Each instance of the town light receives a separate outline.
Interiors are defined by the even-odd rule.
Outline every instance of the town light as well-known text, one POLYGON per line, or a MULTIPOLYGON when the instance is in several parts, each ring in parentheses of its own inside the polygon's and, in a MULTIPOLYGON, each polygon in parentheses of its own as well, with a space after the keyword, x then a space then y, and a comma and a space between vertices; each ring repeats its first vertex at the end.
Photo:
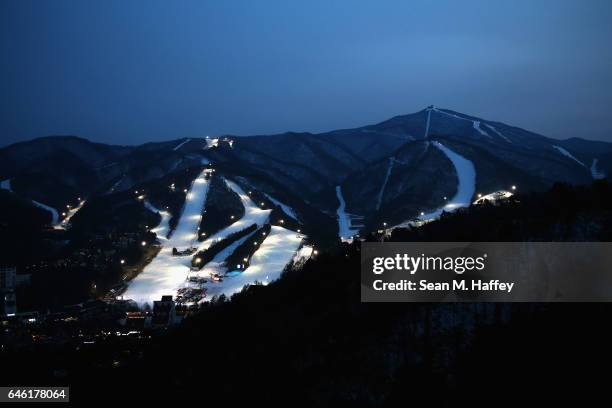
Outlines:
POLYGON ((125 260, 123 259, 121 259, 120 262, 122 265, 125 264, 125 260))
POLYGON ((198 264, 202 261, 201 258, 199 258, 199 257, 195 259, 195 263, 198 264))
POLYGON ((261 202, 261 206, 264 206, 266 204, 263 202, 261 202))
POLYGON ((423 216, 426 214, 423 212, 421 212, 420 215, 423 216))
POLYGON ((442 198, 445 200, 447 200, 447 197, 445 196, 442 198))
POLYGON ((234 215, 231 215, 230 219, 234 219, 235 218, 234 215))
POLYGON ((254 242, 255 247, 258 243, 256 242, 254 242))
POLYGON ((147 245, 146 241, 142 241, 141 244, 142 246, 146 246, 147 245))
POLYGON ((248 258, 244 257, 246 258, 243 258, 243 261, 246 262, 248 261, 248 258))
POLYGON ((313 254, 316 255, 318 255, 318 250, 314 249, 316 250, 313 250, 313 254))
POLYGON ((516 188, 516 185, 512 185, 511 189, 514 190, 516 190, 517 186, 516 188))
POLYGON ((480 192, 478 195, 478 198, 481 198, 482 196, 482 195, 480 192))
POLYGON ((383 226, 385 226, 386 228, 387 224, 386 222, 385 222, 383 222, 383 226))
POLYGON ((283 218, 282 220, 281 218, 280 223, 283 224, 284 222, 283 218))

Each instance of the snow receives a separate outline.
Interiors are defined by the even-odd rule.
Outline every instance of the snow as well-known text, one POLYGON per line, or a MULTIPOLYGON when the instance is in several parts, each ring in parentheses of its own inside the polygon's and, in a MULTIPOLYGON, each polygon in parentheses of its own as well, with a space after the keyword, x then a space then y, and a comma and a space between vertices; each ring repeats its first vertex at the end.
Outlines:
POLYGON ((376 207, 376 211, 378 211, 379 210, 382 203, 382 201, 385 189, 392 171, 393 166, 395 161, 395 157, 390 157, 385 178, 381 186, 377 199, 376 207))
POLYGON ((52 216, 52 220, 51 224, 55 226, 59 223, 59 214, 57 210, 56 209, 39 202, 34 200, 30 201, 36 206, 43 209, 48 211, 51 212, 52 216))
POLYGON ((454 166, 459 180, 456 194, 449 203, 434 211, 426 214, 419 217, 422 221, 438 218, 443 211, 450 212, 454 211, 459 208, 469 206, 475 191, 476 178, 476 174, 474 166, 472 162, 466 159, 439 142, 435 141, 432 144, 439 149, 450 159, 454 166))
POLYGON ((461 120, 468 121, 472 122, 472 125, 475 130, 480 134, 487 137, 491 138, 491 136, 485 131, 480 127, 480 121, 474 120, 456 115, 451 113, 440 110, 434 107, 432 110, 438 113, 442 114, 461 120))
POLYGON ((310 258, 312 256, 314 249, 312 246, 308 245, 303 245, 295 254, 292 261, 293 261, 294 265, 296 264, 300 264, 304 262, 310 258))
POLYGON ((436 109, 432 107, 426 111, 428 112, 427 118, 425 131, 424 138, 427 139, 429 134, 430 125, 431 115, 431 111, 436 109))
POLYGON ((346 204, 342 194, 341 186, 337 185, 336 188, 336 194, 340 204, 337 210, 338 221, 339 225, 339 235, 342 240, 350 239, 360 230, 352 228, 351 221, 351 214, 346 213, 345 210, 346 204))
MULTIPOLYGON (((189 277, 198 277, 207 278, 214 274, 225 274, 228 268, 225 261, 237 248, 253 236, 258 231, 254 231, 237 240, 217 254, 214 258, 198 271, 194 271, 190 272, 189 277)), ((231 275, 237 275, 233 274, 230 272, 231 275)))
POLYGON ((501 190, 479 197, 473 204, 479 205, 477 204, 483 204, 486 202, 496 203, 503 200, 510 198, 513 194, 513 193, 505 190, 501 190))
POLYGON ((272 209, 260 209, 242 189, 235 183, 229 180, 225 179, 224 180, 228 187, 234 191, 240 198, 245 210, 244 216, 229 226, 211 236, 207 239, 198 245, 198 250, 202 251, 210 247, 215 242, 224 239, 231 234, 238 232, 247 228, 252 224, 256 224, 260 227, 267 223, 272 209))
POLYGON ((558 152, 567 157, 571 159, 579 164, 584 167, 586 167, 586 165, 575 157, 568 151, 562 147, 554 145, 552 147, 558 151, 558 152))
POLYGON ((484 125, 496 134, 501 138, 502 138, 509 143, 513 143, 511 140, 504 135, 497 129, 493 126, 485 123, 484 125))
POLYGON ((473 125, 473 128, 479 132, 482 135, 489 137, 491 137, 489 134, 480 127, 480 121, 472 121, 473 125))
POLYGON ((282 208, 283 211, 288 215, 297 221, 299 221, 299 219, 297 215, 293 209, 287 205, 274 198, 268 194, 264 193, 265 196, 276 205, 282 208))
POLYGON ((596 159, 595 157, 593 160, 590 168, 593 179, 602 179, 606 177, 605 173, 598 171, 597 167, 598 161, 597 157, 596 159))
MULTIPOLYGON (((209 182, 204 177, 205 169, 193 182, 187 194, 182 213, 175 230, 169 239, 165 240, 159 253, 129 285, 123 296, 126 299, 131 299, 140 305, 149 304, 165 295, 175 295, 177 289, 183 285, 189 273, 192 256, 172 256, 172 248, 183 249, 192 247, 197 237, 197 229, 199 225, 209 186, 209 182)), ((163 220, 158 227, 164 229, 163 220)))
POLYGON ((125 179, 125 175, 123 175, 117 182, 116 181, 107 192, 106 194, 110 194, 114 192, 117 188, 123 181, 125 179))
POLYGON ((218 296, 224 294, 227 298, 235 293, 240 292, 244 286, 250 285, 256 282, 266 285, 273 281, 278 279, 286 267, 296 255, 296 253, 302 242, 303 237, 295 232, 279 226, 272 226, 270 233, 262 243, 257 251, 252 255, 249 267, 243 271, 238 270, 234 270, 224 277, 222 282, 209 282, 206 284, 207 290, 206 300, 210 300, 214 296, 218 296))
MULTIPOLYGON (((229 188, 238 194, 245 209, 245 214, 242 218, 200 243, 197 240, 197 231, 206 199, 209 183, 204 177, 205 169, 193 183, 187 195, 187 200, 180 219, 175 230, 169 239, 164 242, 159 253, 130 284, 123 297, 134 301, 141 305, 149 304, 165 295, 176 296, 178 289, 189 286, 188 276, 204 276, 212 272, 220 273, 223 260, 239 245, 249 237, 244 237, 231 245, 219 254, 199 272, 191 272, 192 256, 172 256, 172 247, 182 250, 192 247, 199 251, 209 248, 213 243, 224 239, 231 234, 242 230, 255 223, 260 227, 266 223, 272 210, 258 208, 244 191, 234 182, 224 179, 229 188)), ((248 275, 242 276, 246 271, 230 281, 229 290, 219 292, 228 295, 240 290, 244 284, 252 283, 256 280, 270 282, 275 275, 275 269, 278 265, 274 263, 265 267, 253 263, 257 258, 253 256, 251 266, 246 270, 252 270, 248 275), (267 272, 264 276, 258 269, 267 272)), ((271 241, 272 232, 267 238, 257 252, 265 249, 261 254, 272 253, 272 262, 284 256, 283 249, 297 240, 301 243, 302 238, 295 237, 295 232, 280 234, 279 231, 271 241), (277 245, 278 249, 270 248, 271 244, 277 245)), ((217 288, 224 288, 224 282, 210 284, 217 288)), ((273 232, 281 227, 272 227, 273 232)), ((161 223, 157 228, 163 228, 161 223)), ((297 249, 298 243, 293 251, 297 249)))
POLYGON ((9 179, 7 179, 0 182, 0 188, 7 190, 11 192, 12 192, 11 184, 11 180, 9 179))
POLYGON ((458 179, 457 191, 454 197, 445 205, 433 211, 419 216, 416 222, 411 220, 406 221, 393 227, 405 227, 419 225, 439 218, 443 211, 448 212, 453 212, 460 208, 469 206, 472 201, 472 198, 475 192, 476 178, 476 172, 473 163, 437 141, 433 141, 433 145, 442 151, 449 159, 453 163, 458 179))
POLYGON ((172 151, 176 151, 178 150, 184 145, 192 140, 192 139, 189 138, 180 143, 172 149, 174 150, 172 151))
POLYGON ((160 210, 147 201, 144 201, 144 206, 149 210, 155 213, 159 213, 161 217, 161 222, 154 228, 150 231, 156 234, 158 239, 164 241, 168 241, 168 235, 170 231, 169 222, 171 218, 171 214, 167 211, 160 210))
POLYGON ((62 229, 64 230, 69 226, 71 218, 82 208, 85 203, 85 200, 81 200, 78 206, 70 209, 69 210, 66 215, 64 219, 58 224, 53 227, 56 229, 62 229))
POLYGON ((217 147, 219 142, 219 139, 217 138, 211 138, 207 136, 205 137, 206 147, 203 149, 209 149, 213 147, 217 147))
MULTIPOLYGON (((44 204, 34 200, 30 200, 34 205, 47 211, 51 212, 52 216, 52 220, 51 225, 55 226, 59 224, 59 214, 56 209, 44 204)), ((11 185, 11 179, 5 179, 0 184, 0 188, 13 192, 11 185)))

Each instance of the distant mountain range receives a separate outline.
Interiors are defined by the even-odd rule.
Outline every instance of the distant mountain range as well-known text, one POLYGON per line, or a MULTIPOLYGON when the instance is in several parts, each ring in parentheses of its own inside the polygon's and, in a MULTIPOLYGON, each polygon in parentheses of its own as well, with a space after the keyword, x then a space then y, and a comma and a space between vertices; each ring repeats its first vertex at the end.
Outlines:
POLYGON ((595 178, 603 178, 612 173, 612 144, 578 138, 557 140, 502 123, 431 106, 415 113, 394 117, 378 124, 317 134, 305 133, 289 133, 243 137, 193 138, 131 146, 106 145, 71 136, 45 137, 0 148, 0 178, 2 186, 20 196, 59 210, 78 203, 77 198, 93 198, 120 192, 186 169, 211 163, 230 178, 235 177, 296 208, 311 208, 333 221, 343 200, 344 205, 339 216, 349 219, 340 235, 352 234, 361 229, 372 230, 382 225, 395 225, 441 209, 469 204, 479 195, 509 189, 514 186, 522 191, 542 190, 559 181, 575 184, 589 183, 595 178))

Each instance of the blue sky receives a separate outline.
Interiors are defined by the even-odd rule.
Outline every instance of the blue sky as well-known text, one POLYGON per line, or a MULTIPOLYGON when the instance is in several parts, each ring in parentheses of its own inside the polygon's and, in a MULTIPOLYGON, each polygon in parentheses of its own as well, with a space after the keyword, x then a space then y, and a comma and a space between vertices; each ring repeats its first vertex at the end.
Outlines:
POLYGON ((604 0, 426 1, 289 1, 128 1, 0 0, 0 133, 3 144, 53 134, 72 134, 107 143, 134 144, 149 141, 223 134, 253 135, 293 131, 318 132, 375 123, 398 114, 414 112, 431 104, 519 126, 554 137, 582 137, 612 141, 612 2, 604 0))

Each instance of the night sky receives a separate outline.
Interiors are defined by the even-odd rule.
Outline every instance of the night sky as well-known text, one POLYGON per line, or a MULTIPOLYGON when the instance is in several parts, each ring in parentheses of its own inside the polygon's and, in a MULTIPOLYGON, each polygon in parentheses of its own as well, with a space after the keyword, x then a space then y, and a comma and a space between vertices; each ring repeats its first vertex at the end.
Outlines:
POLYGON ((376 123, 393 116, 417 111, 431 104, 533 130, 552 137, 580 137, 612 141, 612 0, 418 1, 335 1, 331 0, 285 1, 162 1, 0 0, 0 145, 52 134, 72 134, 107 143, 132 144, 185 137, 225 134, 251 135, 295 131, 317 132, 376 123))

